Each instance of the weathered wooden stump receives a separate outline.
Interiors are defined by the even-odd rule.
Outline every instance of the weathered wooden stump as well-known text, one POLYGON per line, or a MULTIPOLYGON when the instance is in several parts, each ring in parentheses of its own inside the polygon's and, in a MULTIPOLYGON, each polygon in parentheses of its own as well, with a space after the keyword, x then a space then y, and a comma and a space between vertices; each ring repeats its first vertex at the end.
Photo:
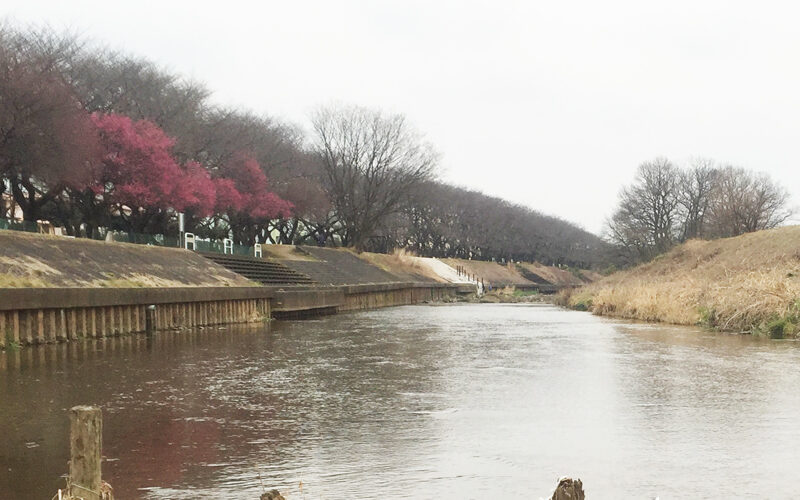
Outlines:
POLYGON ((285 500, 285 499, 276 488, 261 495, 260 500, 285 500))
POLYGON ((585 500, 585 496, 580 479, 574 480, 568 477, 561 477, 559 482, 550 500, 585 500))
POLYGON ((70 425, 70 450, 69 473, 67 492, 67 498, 81 498, 87 500, 113 500, 113 493, 110 486, 101 479, 102 428, 102 414, 100 408, 89 406, 75 406, 69 411, 70 425))

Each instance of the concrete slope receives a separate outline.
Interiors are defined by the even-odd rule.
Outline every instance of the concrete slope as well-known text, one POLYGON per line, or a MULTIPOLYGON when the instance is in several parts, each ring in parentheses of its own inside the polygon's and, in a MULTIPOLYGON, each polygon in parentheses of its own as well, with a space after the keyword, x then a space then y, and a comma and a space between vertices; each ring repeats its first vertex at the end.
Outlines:
POLYGON ((485 284, 495 287, 508 286, 535 286, 535 283, 527 279, 512 265, 505 265, 495 262, 491 262, 450 258, 441 260, 454 268, 460 266, 466 270, 470 275, 476 275, 479 280, 483 277, 485 284))
MULTIPOLYGON (((437 259, 418 257, 400 251, 390 254, 384 254, 365 252, 358 254, 358 257, 365 260, 389 273, 394 275, 399 278, 409 282, 438 282, 445 283, 453 281, 443 277, 432 268, 432 262, 437 259)), ((440 263, 443 267, 449 267, 440 263)), ((451 270, 455 275, 455 270, 451 270)))
POLYGON ((253 282, 214 263, 193 252, 180 249, 70 238, 4 230, 0 230, 0 288, 49 287, 198 287, 257 286, 253 282))
POLYGON ((322 285, 353 285, 375 283, 389 283, 409 281, 403 277, 392 274, 360 258, 348 250, 303 246, 299 249, 307 254, 315 260, 281 260, 282 264, 300 273, 310 276, 313 280, 322 285))
POLYGON ((451 266, 437 258, 418 258, 421 266, 424 266, 434 273, 444 281, 451 283, 461 283, 466 284, 475 282, 469 280, 465 275, 459 275, 457 270, 451 266))

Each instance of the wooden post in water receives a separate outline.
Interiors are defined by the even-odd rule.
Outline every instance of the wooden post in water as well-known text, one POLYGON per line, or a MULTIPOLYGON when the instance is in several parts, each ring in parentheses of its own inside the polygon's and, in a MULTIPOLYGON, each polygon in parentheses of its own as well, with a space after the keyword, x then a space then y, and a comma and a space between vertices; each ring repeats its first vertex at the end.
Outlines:
POLYGON ((150 305, 146 307, 145 322, 145 331, 148 336, 152 336, 156 329, 156 305, 150 305))
POLYGON ((559 482, 550 500, 585 500, 585 494, 583 490, 581 479, 576 479, 574 480, 568 477, 561 477, 559 482))
POLYGON ((102 439, 102 416, 100 408, 89 406, 75 406, 69 411, 70 425, 70 441, 69 484, 68 496, 76 498, 83 498, 87 500, 101 500, 101 461, 102 439))

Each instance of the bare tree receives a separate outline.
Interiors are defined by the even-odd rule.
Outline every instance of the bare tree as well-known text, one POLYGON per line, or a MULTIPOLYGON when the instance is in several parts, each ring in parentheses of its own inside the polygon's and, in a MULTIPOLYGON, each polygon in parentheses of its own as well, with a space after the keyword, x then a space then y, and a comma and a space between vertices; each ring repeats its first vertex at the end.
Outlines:
POLYGON ((90 165, 99 158, 99 145, 96 133, 88 115, 82 108, 63 72, 65 68, 81 50, 81 41, 69 34, 55 34, 47 30, 22 32, 0 25, 0 177, 4 177, 15 202, 20 208, 26 220, 36 220, 42 217, 44 208, 63 193, 67 186, 85 184, 90 174, 90 165))
POLYGON ((608 222, 608 235, 613 242, 639 254, 640 258, 648 259, 669 249, 675 242, 679 200, 679 172, 667 158, 658 158, 653 161, 644 163, 639 167, 634 183, 621 191, 619 206, 608 222))
POLYGON ((718 176, 716 190, 711 206, 711 212, 713 236, 720 237, 736 236, 744 233, 777 227, 788 219, 792 213, 788 207, 789 195, 786 189, 776 183, 765 174, 757 174, 741 168, 729 166, 721 170, 718 176))
POLYGON ((438 157, 428 142, 409 126, 402 115, 389 115, 359 107, 323 108, 312 119, 317 141, 315 145, 324 169, 328 194, 343 227, 342 242, 361 250, 391 214, 398 212, 409 191, 422 182, 432 177, 438 157))
POLYGON ((680 210, 680 221, 681 227, 680 240, 684 241, 694 238, 701 238, 707 236, 707 221, 709 214, 709 209, 712 202, 720 171, 715 165, 714 160, 699 158, 693 161, 689 169, 680 172, 678 199, 680 210))
POLYGON ((634 183, 621 191, 618 207, 607 224, 607 235, 612 242, 624 249, 633 261, 647 260, 669 249, 673 244, 693 238, 712 238, 736 236, 741 234, 775 227, 785 222, 793 214, 788 206, 789 196, 786 190, 767 176, 731 166, 720 168, 710 159, 694 159, 689 168, 682 170, 676 168, 665 158, 641 165, 634 183))
POLYGON ((148 60, 92 48, 82 52, 70 62, 64 72, 87 110, 91 112, 120 113, 135 119, 146 119, 154 122, 170 135, 188 143, 177 148, 178 153, 190 147, 208 108, 207 99, 210 93, 203 85, 168 72, 148 60))

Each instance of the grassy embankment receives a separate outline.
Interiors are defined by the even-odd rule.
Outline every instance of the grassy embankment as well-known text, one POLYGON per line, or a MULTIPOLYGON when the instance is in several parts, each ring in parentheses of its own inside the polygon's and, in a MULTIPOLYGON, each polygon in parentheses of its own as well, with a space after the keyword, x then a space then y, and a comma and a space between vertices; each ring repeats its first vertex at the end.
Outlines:
POLYGON ((579 289, 563 292, 559 298, 561 304, 607 316, 686 325, 701 325, 724 331, 750 333, 778 338, 797 337, 800 330, 800 226, 792 226, 713 241, 690 241, 648 263, 616 273, 579 289))

